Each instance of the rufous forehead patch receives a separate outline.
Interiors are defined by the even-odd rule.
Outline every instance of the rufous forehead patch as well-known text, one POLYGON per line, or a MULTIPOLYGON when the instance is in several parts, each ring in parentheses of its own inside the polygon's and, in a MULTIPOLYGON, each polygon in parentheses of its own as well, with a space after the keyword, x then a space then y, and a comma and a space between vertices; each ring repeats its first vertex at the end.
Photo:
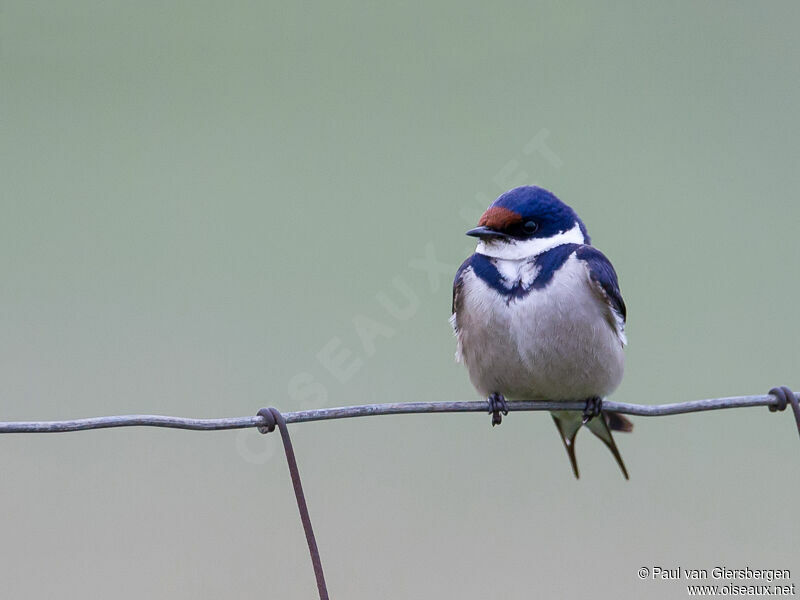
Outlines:
POLYGON ((488 208, 482 216, 477 225, 484 226, 501 231, 505 229, 509 226, 522 220, 522 216, 518 213, 507 208, 496 206, 488 208))

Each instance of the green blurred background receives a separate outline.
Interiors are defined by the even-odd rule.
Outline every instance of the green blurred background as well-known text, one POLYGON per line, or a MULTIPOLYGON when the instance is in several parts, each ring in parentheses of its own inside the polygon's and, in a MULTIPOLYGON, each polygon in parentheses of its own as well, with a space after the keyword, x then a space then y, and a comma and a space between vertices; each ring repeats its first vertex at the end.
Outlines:
MULTIPOLYGON (((764 392, 778 383, 798 386, 800 168, 800 10, 795 2, 411 3, 6 2, 0 14, 0 66, 2 205, 0 224, 0 419, 25 421, 140 412, 205 417, 250 415, 266 404, 289 410, 360 403, 477 399, 463 367, 453 362, 455 344, 448 324, 451 276, 472 245, 463 234, 495 196, 519 183, 539 183, 574 206, 618 271, 629 310, 627 374, 613 400, 655 403, 764 392), (356 329, 366 323, 381 330, 373 345, 364 345, 356 329), (326 367, 324 353, 343 356, 344 374, 326 367)), ((333 598, 682 598, 683 584, 638 580, 639 566, 798 568, 797 498, 800 493, 800 447, 791 417, 761 408, 635 421, 635 433, 617 437, 632 477, 627 483, 600 442, 583 433, 577 447, 583 478, 576 483, 549 415, 513 414, 493 430, 486 415, 399 416, 294 426, 295 444, 333 598)), ((213 433, 125 429, 47 436, 1 436, 0 575, 7 598, 311 598, 313 579, 278 437, 233 431, 213 433)))

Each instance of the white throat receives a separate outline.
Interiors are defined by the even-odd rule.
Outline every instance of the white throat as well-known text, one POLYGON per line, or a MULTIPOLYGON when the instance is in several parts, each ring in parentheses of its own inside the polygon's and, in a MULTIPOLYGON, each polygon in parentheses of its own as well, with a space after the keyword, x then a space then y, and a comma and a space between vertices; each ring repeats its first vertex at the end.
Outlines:
POLYGON ((476 252, 491 257, 508 260, 518 260, 535 256, 560 245, 572 243, 579 244, 585 244, 585 239, 578 222, 572 229, 558 233, 548 238, 533 238, 526 240, 502 239, 482 240, 477 244, 476 252))

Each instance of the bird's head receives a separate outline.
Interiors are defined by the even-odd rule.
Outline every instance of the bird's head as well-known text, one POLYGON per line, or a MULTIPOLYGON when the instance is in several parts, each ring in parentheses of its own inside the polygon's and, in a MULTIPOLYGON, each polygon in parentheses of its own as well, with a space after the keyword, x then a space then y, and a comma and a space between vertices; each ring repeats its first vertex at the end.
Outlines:
POLYGON ((588 244, 590 240, 584 224, 573 210, 550 192, 542 188, 534 186, 523 186, 508 191, 495 200, 481 217, 478 227, 467 231, 467 235, 479 238, 478 253, 501 259, 517 260, 537 255, 554 247, 567 243, 588 244))

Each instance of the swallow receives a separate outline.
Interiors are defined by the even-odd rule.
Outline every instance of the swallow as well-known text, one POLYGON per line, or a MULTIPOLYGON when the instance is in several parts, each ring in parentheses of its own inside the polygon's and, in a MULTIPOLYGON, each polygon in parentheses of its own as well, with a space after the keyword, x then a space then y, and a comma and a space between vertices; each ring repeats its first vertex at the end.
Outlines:
POLYGON ((577 479, 580 475, 575 454, 575 438, 584 425, 610 449, 626 480, 628 473, 611 432, 632 430, 633 424, 621 414, 603 410, 602 401, 619 386, 623 377, 626 312, 615 269, 605 255, 592 245, 585 225, 572 208, 541 187, 521 186, 502 194, 485 210, 476 227, 465 233, 478 239, 476 250, 459 268, 454 279, 451 322, 457 339, 456 360, 465 364, 474 388, 488 401, 493 425, 499 424, 509 408, 505 401, 585 402, 584 411, 560 410, 551 412, 577 479))

